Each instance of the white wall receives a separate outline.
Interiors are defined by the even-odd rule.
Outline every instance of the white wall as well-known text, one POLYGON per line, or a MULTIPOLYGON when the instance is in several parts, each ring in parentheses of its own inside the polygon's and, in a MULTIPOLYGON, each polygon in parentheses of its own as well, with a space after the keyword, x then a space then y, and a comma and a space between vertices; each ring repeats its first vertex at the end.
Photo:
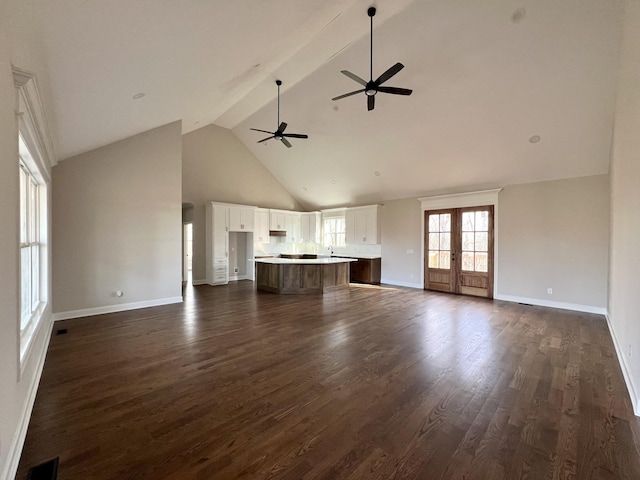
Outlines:
MULTIPOLYGON (((497 268, 498 287, 493 296, 511 300, 591 311, 605 311, 606 304, 609 206, 608 175, 595 176, 510 186, 504 188, 499 194, 497 268), (554 288, 552 296, 546 293, 548 287, 554 288)), ((421 206, 417 198, 385 202, 382 215, 382 277, 386 282, 420 287, 421 261, 421 206), (415 254, 408 254, 406 250, 413 250, 415 254)))
POLYGON ((196 282, 205 280, 205 203, 212 201, 258 206, 268 208, 300 211, 304 210, 300 204, 238 139, 230 130, 211 125, 183 136, 183 169, 182 173, 183 191, 183 201, 193 203, 194 246, 193 259, 193 280, 196 282))
POLYGON ((391 283, 422 288, 421 279, 421 203, 415 199, 396 200, 384 202, 384 206, 381 210, 382 234, 382 247, 381 251, 382 263, 382 283, 391 283))
MULTIPOLYGON (((35 73, 40 78, 46 77, 46 71, 41 63, 37 42, 29 42, 34 38, 27 38, 28 32, 12 32, 12 22, 9 13, 9 2, 1 2, 0 7, 0 284, 0 329, 3 333, 0 337, 0 478, 14 478, 38 381, 48 342, 51 325, 50 307, 45 314, 40 330, 34 339, 23 372, 20 376, 19 357, 19 205, 18 132, 15 111, 17 98, 12 74, 11 63, 20 68, 35 73), (12 33, 20 34, 12 37, 12 33)), ((47 215, 51 224, 51 211, 47 215)), ((40 90, 45 98, 44 89, 40 90)))
POLYGON ((552 306, 585 309, 592 306, 594 311, 603 313, 606 306, 609 232, 609 175, 594 176, 510 186, 503 189, 499 195, 499 217, 498 286, 495 298, 510 296, 518 297, 526 304, 529 298, 544 302, 552 306), (547 294, 547 288, 552 288, 553 294, 547 294))
POLYGON ((59 318, 82 313, 87 309, 126 308, 138 304, 155 304, 181 300, 182 255, 181 146, 181 121, 170 124, 62 161, 53 170, 53 309, 59 318), (125 292, 121 298, 114 295, 117 289, 125 292))
POLYGON ((625 5, 625 18, 618 89, 611 167, 611 248, 609 278, 608 317, 636 414, 640 416, 640 363, 638 359, 640 352, 640 298, 637 279, 640 268, 640 250, 637 245, 640 238, 640 3, 635 0, 626 0, 625 5))

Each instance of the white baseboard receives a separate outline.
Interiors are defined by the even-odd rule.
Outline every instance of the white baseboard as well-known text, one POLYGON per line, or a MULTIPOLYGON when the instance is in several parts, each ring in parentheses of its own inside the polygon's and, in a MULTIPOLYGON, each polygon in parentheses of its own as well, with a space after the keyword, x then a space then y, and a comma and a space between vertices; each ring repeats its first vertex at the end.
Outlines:
POLYGON ((143 301, 114 305, 75 310, 72 311, 53 313, 53 320, 56 321, 69 319, 103 314, 138 309, 164 305, 183 302, 183 298, 181 295, 176 297, 170 297, 159 299, 143 301))
POLYGON ((230 282, 233 281, 247 280, 249 277, 246 275, 237 275, 233 276, 230 276, 229 279, 230 282))
POLYGON ((632 403, 634 409, 634 413, 636 416, 640 416, 640 399, 638 398, 637 391, 633 383, 631 374, 627 362, 627 358, 624 354, 625 350, 618 340, 618 339, 608 314, 607 312, 606 317, 607 323, 619 361, 624 378, 632 403))
POLYGON ((384 278, 380 280, 382 284, 383 284, 406 287, 412 288, 423 289, 423 285, 416 283, 405 282, 394 280, 384 279, 384 278))
POLYGON ((606 308, 579 304, 550 301, 534 298, 514 296, 510 295, 498 294, 494 296, 494 300, 500 300, 518 303, 530 304, 531 305, 548 307, 590 313, 605 315, 606 313, 606 308))
POLYGON ((1 473, 0 478, 5 479, 12 479, 16 476, 22 451, 26 437, 28 427, 44 365, 54 323, 53 319, 51 316, 48 321, 49 325, 46 339, 38 358, 38 363, 29 387, 27 397, 22 410, 17 429, 9 446, 5 467, 1 473))
POLYGON ((208 284, 207 280, 205 279, 200 279, 196 280, 192 280, 191 284, 195 286, 200 285, 208 284))

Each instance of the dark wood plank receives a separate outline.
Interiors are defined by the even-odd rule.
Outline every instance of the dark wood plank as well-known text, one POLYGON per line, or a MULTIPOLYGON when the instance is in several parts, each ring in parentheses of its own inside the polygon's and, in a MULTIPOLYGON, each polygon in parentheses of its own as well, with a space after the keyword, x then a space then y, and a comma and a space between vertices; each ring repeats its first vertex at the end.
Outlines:
MULTIPOLYGON (((640 423, 631 410, 629 399, 605 320, 600 316, 405 288, 356 286, 323 295, 278 295, 256 291, 254 283, 245 281, 223 286, 188 287, 185 303, 59 322, 56 328, 68 328, 68 334, 52 338, 17 477, 24 480, 29 467, 59 455, 59 479, 357 479, 432 479, 447 478, 484 479, 639 479, 640 463, 637 446, 640 423)), ((313 281, 311 273, 300 276, 302 283, 313 281)), ((269 284, 268 270, 258 278, 269 284)))

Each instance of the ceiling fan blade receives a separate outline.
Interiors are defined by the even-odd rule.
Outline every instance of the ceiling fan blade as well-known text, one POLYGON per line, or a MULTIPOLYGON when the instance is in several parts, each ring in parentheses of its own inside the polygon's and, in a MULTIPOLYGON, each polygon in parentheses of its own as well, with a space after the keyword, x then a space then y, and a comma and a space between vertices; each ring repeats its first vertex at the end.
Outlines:
POLYGON ((275 136, 272 136, 268 137, 258 141, 257 143, 261 143, 273 138, 275 138, 275 136))
POLYGON ((289 148, 293 147, 292 146, 290 142, 285 138, 284 137, 281 139, 282 143, 283 143, 289 148))
POLYGON ((308 135, 304 134, 282 134, 283 137, 298 138, 307 139, 308 137, 308 135))
POLYGON ((378 92, 389 93, 387 94, 406 95, 411 95, 412 91, 411 89, 400 88, 396 87, 378 87, 378 92))
POLYGON ((250 130, 257 131, 270 134, 272 134, 275 132, 272 132, 264 130, 252 128, 250 128, 250 130))
POLYGON ((358 90, 345 94, 332 98, 333 102, 334 101, 347 97, 360 93, 361 93, 365 91, 365 89, 361 89, 359 90, 358 90))
POLYGON ((378 86, 382 84, 391 78, 404 68, 404 65, 398 62, 387 70, 382 74, 378 78, 375 82, 378 86))
POLYGON ((278 128, 278 131, 282 134, 287 127, 287 123, 283 122, 282 122, 278 128))
POLYGON ((346 70, 342 70, 341 73, 355 81, 363 86, 364 86, 368 85, 366 81, 360 77, 346 70))
POLYGON ((367 107, 368 111, 370 111, 374 109, 375 105, 375 96, 373 95, 367 97, 367 107))

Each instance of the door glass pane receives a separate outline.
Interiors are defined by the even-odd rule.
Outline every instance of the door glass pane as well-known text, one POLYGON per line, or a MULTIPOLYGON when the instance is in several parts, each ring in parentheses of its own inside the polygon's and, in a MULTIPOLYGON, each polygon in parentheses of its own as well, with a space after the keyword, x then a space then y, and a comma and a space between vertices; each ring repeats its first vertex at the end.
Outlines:
POLYGON ((440 219, 439 221, 440 215, 435 214, 437 215, 429 215, 429 232, 438 232, 439 230, 439 225, 440 219))
POLYGON ((438 268, 438 264, 439 252, 437 251, 431 251, 430 249, 428 256, 428 262, 429 268, 438 268))
POLYGON ((437 250, 439 249, 440 241, 440 234, 438 233, 429 233, 429 249, 432 250, 437 250))
POLYGON ((429 227, 428 250, 429 248, 428 268, 450 269, 451 229, 451 214, 441 214, 429 214, 428 219, 429 227))
POLYGON ((462 250, 467 251, 473 251, 474 249, 474 233, 472 232, 463 232, 462 235, 462 250))
POLYGON ((469 271, 474 271, 474 253, 472 252, 462 252, 462 270, 469 271))
POLYGON ((488 270, 487 266, 488 264, 488 254, 486 253, 479 252, 475 253, 475 271, 480 272, 487 272, 488 270))
POLYGON ((441 233, 440 236, 440 244, 439 246, 440 250, 450 250, 450 233, 441 233))
POLYGON ((487 252, 488 250, 488 233, 486 232, 476 232, 475 237, 475 251, 478 252, 487 252))
POLYGON ((465 231, 474 231, 474 212, 463 212, 462 217, 462 230, 465 231))
POLYGON ((440 215, 440 231, 443 232, 450 232, 451 228, 451 215, 449 214, 444 214, 440 215))
POLYGON ((440 254, 440 259, 439 257, 440 263, 439 268, 442 269, 449 269, 450 267, 450 252, 446 251, 441 251, 440 254))
POLYGON ((476 211, 475 214, 475 231, 488 231, 488 225, 489 211, 476 211))

